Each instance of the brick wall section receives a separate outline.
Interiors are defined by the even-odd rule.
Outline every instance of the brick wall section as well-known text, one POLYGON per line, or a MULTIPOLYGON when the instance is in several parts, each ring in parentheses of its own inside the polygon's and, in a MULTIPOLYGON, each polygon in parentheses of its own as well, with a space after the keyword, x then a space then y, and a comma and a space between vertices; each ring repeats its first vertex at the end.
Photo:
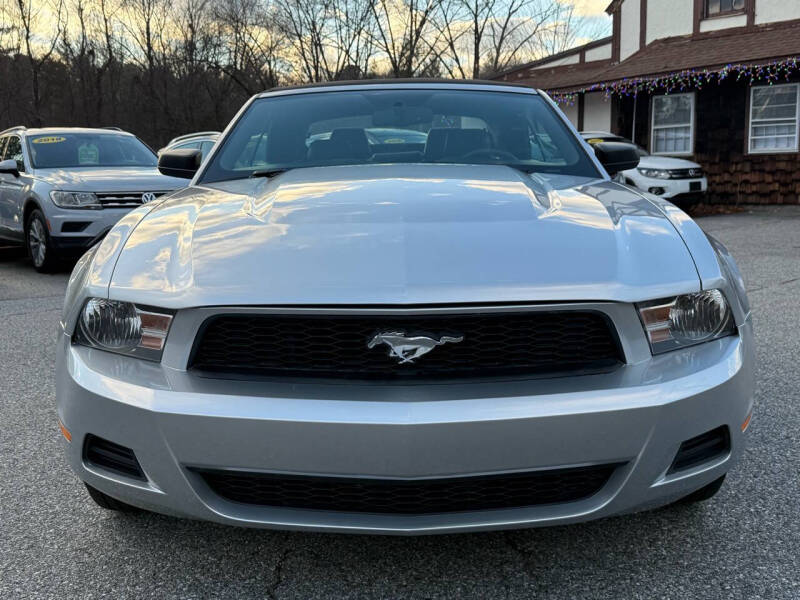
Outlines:
MULTIPOLYGON (((712 84, 696 93, 695 161, 703 166, 709 181, 709 201, 713 203, 734 204, 740 203, 771 204, 800 204, 800 153, 759 155, 747 154, 748 101, 750 89, 746 82, 729 81, 720 85, 712 84)), ((616 100, 612 115, 614 132, 627 136, 632 134, 633 97, 616 100)), ((640 96, 637 103, 636 142, 649 149, 650 123, 650 97, 640 96)))

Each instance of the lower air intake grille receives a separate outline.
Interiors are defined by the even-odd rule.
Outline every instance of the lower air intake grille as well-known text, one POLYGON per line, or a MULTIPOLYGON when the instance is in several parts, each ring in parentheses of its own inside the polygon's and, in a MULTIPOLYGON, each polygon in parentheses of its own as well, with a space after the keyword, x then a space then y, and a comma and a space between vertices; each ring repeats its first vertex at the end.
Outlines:
POLYGON ((730 450, 730 435, 727 426, 722 426, 715 429, 685 441, 681 445, 670 468, 669 473, 687 469, 727 454, 730 450))
POLYGON ((215 493, 227 500, 252 505, 348 512, 395 514, 426 514, 512 508, 577 501, 596 494, 606 483, 618 464, 487 476, 477 476, 422 480, 393 480, 300 476, 217 470, 196 470, 215 493))
POLYGON ((610 322, 603 313, 588 311, 531 311, 517 312, 442 313, 421 315, 388 314, 384 315, 223 315, 212 317, 201 327, 189 367, 198 371, 219 374, 240 372, 259 375, 388 380, 423 378, 476 378, 498 376, 549 376, 609 371, 620 365, 623 359, 610 322), (397 356, 391 356, 389 344, 383 342, 370 344, 376 334, 400 333, 404 336, 426 336, 441 342, 445 336, 460 340, 439 344, 413 361, 401 362, 397 356))
POLYGON ((90 434, 85 437, 84 452, 84 460, 91 465, 129 477, 142 480, 147 480, 135 456, 133 450, 90 434))

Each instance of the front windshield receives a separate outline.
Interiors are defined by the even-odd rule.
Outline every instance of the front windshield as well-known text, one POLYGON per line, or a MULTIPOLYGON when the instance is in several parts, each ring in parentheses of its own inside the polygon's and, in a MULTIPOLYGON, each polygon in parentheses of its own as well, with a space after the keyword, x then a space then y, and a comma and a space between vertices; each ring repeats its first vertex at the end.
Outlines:
POLYGON ((134 136, 109 133, 48 133, 28 137, 28 148, 35 168, 117 167, 156 167, 157 157, 147 146, 134 136))
POLYGON ((201 178, 202 183, 248 177, 255 173, 294 168, 344 165, 414 163, 476 164, 505 164, 524 171, 598 177, 598 171, 564 123, 540 96, 522 93, 447 89, 374 89, 302 93, 258 99, 248 108, 212 158, 201 178))

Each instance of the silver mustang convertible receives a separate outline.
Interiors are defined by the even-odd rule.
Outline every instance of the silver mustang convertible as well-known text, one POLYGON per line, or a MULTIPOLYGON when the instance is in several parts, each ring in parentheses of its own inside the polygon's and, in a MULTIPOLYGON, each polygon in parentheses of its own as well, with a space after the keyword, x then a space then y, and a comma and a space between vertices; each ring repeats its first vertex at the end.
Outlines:
POLYGON ((116 510, 142 509, 235 525, 332 531, 419 534, 564 524, 713 496, 742 452, 754 394, 754 348, 750 311, 739 271, 727 250, 672 204, 611 182, 608 174, 635 167, 638 157, 630 145, 605 143, 589 148, 545 94, 511 85, 418 81, 315 86, 276 90, 253 97, 229 126, 201 167, 198 150, 169 150, 159 158, 162 173, 194 178, 188 188, 130 211, 76 266, 66 295, 57 360, 58 415, 69 462, 98 505, 116 510))

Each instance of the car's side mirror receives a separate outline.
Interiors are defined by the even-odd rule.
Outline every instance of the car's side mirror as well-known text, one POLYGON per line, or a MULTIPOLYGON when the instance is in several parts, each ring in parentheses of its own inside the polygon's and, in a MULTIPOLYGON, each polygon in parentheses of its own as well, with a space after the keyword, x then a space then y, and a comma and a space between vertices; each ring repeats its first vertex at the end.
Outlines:
POLYGON ((16 160, 12 159, 0 161, 0 173, 11 174, 15 177, 19 177, 20 172, 19 170, 19 166, 16 160))
POLYGON ((158 159, 158 169, 162 174, 178 178, 191 179, 195 174, 199 168, 202 162, 202 152, 198 149, 176 149, 163 152, 158 159))
POLYGON ((640 160, 640 156, 635 145, 621 142, 601 142, 593 145, 594 150, 597 158, 601 163, 612 178, 620 172, 636 168, 640 160))

